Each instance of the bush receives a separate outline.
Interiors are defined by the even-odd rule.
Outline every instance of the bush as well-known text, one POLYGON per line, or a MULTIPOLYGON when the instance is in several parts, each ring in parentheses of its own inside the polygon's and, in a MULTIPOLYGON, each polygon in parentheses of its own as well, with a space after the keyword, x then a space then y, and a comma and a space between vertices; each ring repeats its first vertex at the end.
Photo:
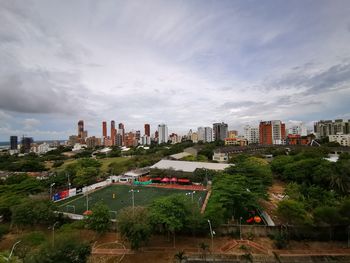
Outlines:
POLYGON ((31 232, 22 237, 23 242, 29 245, 30 246, 37 246, 43 243, 46 239, 45 234, 43 232, 39 231, 33 231, 35 232, 31 232))
POLYGON ((7 234, 9 231, 9 226, 4 224, 1 224, 0 227, 0 240, 1 240, 3 236, 7 234))

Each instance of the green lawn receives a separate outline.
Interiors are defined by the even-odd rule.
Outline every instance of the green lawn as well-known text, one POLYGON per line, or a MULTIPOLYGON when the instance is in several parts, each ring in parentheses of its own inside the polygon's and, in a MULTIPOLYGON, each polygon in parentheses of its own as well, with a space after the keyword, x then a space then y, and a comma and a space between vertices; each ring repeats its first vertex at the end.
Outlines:
MULTIPOLYGON (((173 194, 182 194, 184 195, 190 191, 186 190, 168 189, 161 188, 140 186, 120 185, 112 185, 105 188, 96 191, 88 195, 89 201, 89 211, 95 203, 101 201, 107 204, 110 210, 117 211, 125 207, 132 206, 132 193, 129 192, 132 188, 140 191, 134 193, 135 199, 135 206, 145 206, 150 204, 154 200, 158 198, 163 196, 167 196, 173 194), (115 194, 115 198, 113 198, 113 194, 115 194)), ((81 195, 57 203, 60 211, 69 212, 73 212, 74 209, 73 206, 75 207, 75 214, 82 214, 86 209, 86 203, 87 197, 81 195)), ((206 195, 206 191, 195 191, 197 192, 193 195, 194 205, 198 205, 202 206, 206 195)), ((188 195, 188 201, 191 202, 191 195, 188 195)))

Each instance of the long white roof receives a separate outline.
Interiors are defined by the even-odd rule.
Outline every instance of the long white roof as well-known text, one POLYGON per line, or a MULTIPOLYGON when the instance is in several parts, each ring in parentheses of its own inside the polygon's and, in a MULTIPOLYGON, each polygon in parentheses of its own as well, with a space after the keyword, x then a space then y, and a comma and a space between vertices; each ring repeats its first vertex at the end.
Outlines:
POLYGON ((162 160, 150 167, 152 170, 152 168, 163 169, 173 169, 179 171, 189 172, 193 172, 197 169, 221 170, 222 170, 234 164, 213 163, 198 162, 184 161, 166 160, 162 160))

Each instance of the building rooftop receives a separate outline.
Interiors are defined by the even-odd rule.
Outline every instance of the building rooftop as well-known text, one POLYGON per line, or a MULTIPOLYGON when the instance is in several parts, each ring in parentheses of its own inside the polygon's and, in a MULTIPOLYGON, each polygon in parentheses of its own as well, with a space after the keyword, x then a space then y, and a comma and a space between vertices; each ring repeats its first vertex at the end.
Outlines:
POLYGON ((152 169, 173 169, 179 171, 189 172, 193 172, 197 169, 221 170, 223 170, 234 164, 209 163, 201 162, 180 161, 168 160, 162 160, 150 167, 152 169))

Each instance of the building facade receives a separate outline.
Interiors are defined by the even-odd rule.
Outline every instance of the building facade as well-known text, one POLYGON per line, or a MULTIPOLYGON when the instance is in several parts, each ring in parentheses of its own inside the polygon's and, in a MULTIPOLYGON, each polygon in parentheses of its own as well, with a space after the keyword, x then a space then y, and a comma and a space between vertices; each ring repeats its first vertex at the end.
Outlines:
POLYGON ((283 123, 279 120, 275 120, 271 121, 261 121, 259 127, 259 141, 261 145, 280 145, 285 143, 286 135, 285 128, 285 124, 283 123))
POLYGON ((115 145, 116 143, 116 133, 115 122, 113 119, 111 122, 111 133, 110 133, 111 135, 112 145, 115 145))
POLYGON ((102 123, 102 136, 103 138, 107 137, 107 123, 108 122, 104 121, 102 123))
POLYGON ((163 124, 159 124, 158 127, 158 144, 165 143, 169 142, 168 141, 168 129, 167 125, 163 124))
POLYGON ((144 135, 148 136, 149 138, 150 136, 150 124, 145 124, 144 127, 144 135))
POLYGON ((259 128, 256 127, 252 127, 248 125, 247 124, 244 128, 244 136, 247 140, 248 144, 259 144, 259 128))
POLYGON ((330 135, 337 135, 337 133, 346 134, 350 134, 350 120, 336 119, 335 121, 329 120, 322 120, 314 124, 314 131, 316 134, 317 138, 324 138, 329 136, 330 135))
POLYGON ((350 134, 345 134, 339 133, 335 135, 329 135, 328 138, 329 136, 329 141, 332 142, 337 142, 342 146, 348 146, 346 147, 350 146, 350 134))
POLYGON ((18 137, 16 136, 10 136, 10 150, 17 150, 18 148, 18 137))
POLYGON ((224 141, 224 139, 228 137, 228 125, 226 123, 222 122, 223 123, 214 123, 213 126, 213 136, 215 141, 219 141, 220 140, 224 141))

